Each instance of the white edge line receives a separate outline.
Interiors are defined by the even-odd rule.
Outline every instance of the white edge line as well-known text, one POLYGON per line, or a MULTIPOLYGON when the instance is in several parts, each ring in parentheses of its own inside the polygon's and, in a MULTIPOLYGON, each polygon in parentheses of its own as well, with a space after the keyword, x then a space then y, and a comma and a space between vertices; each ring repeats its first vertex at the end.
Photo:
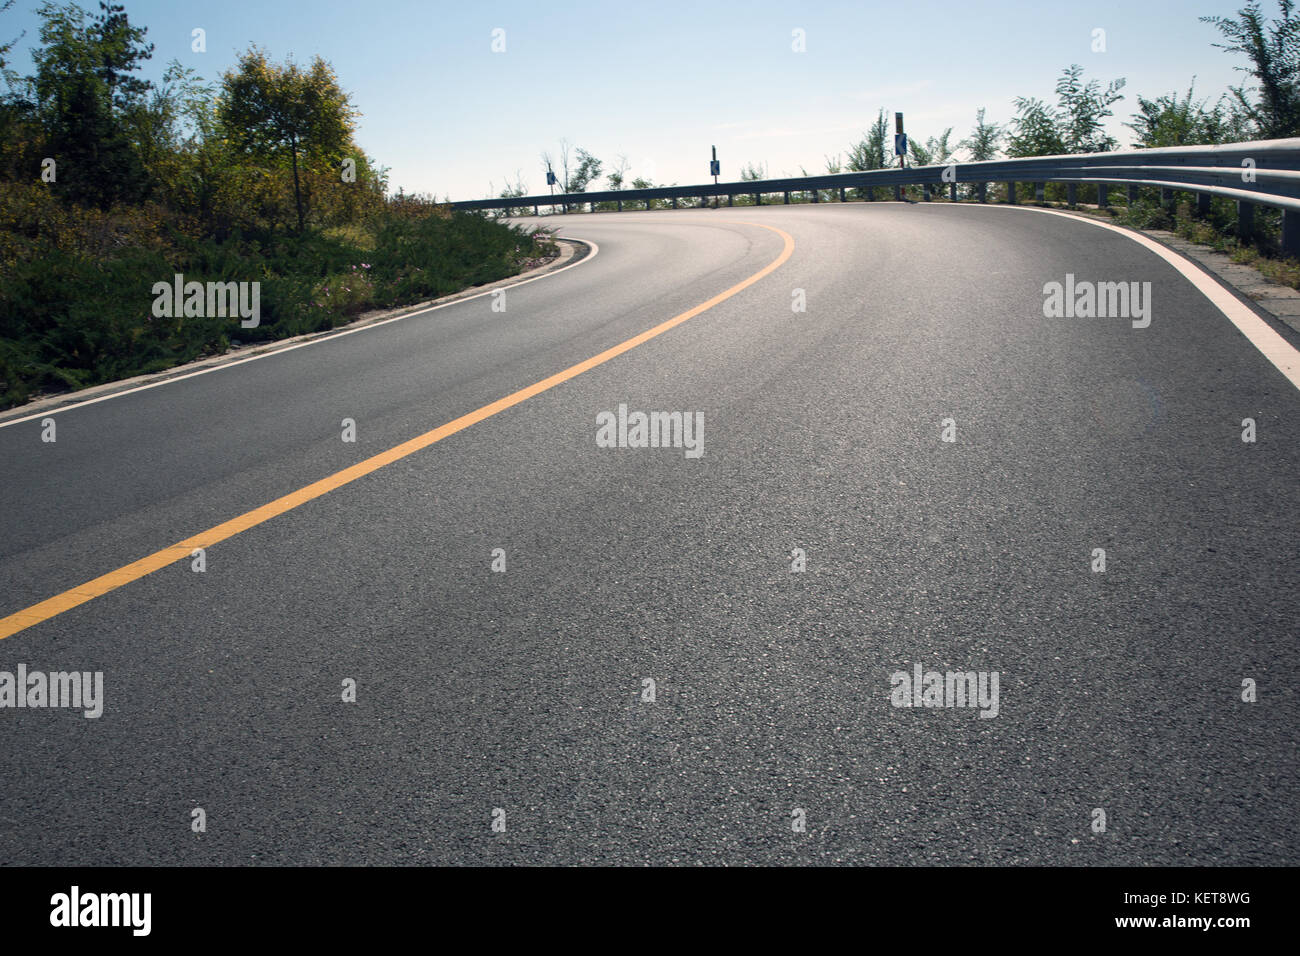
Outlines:
POLYGON ((1049 214, 1089 224, 1121 234, 1143 245, 1171 265, 1228 318, 1256 349, 1296 387, 1300 390, 1300 352, 1281 335, 1227 289, 1221 282, 1192 260, 1143 234, 1108 223, 1065 212, 1035 207, 998 204, 984 208, 1012 209, 1049 214))
POLYGON ((1 428, 56 415, 72 410, 211 373, 236 367, 256 360, 279 356, 298 349, 384 326, 391 323, 418 316, 473 300, 506 289, 510 289, 556 275, 594 259, 599 254, 599 247, 594 241, 556 235, 557 239, 582 243, 591 247, 591 252, 577 261, 549 272, 451 301, 395 316, 356 328, 343 330, 296 344, 270 350, 259 354, 130 388, 33 414, 0 422, 1 428))

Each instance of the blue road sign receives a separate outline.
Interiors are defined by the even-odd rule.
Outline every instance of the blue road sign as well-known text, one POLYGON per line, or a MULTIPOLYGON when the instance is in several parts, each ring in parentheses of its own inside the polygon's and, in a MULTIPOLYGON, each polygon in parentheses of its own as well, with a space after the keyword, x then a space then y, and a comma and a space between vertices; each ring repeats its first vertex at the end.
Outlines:
POLYGON ((547 175, 547 185, 549 186, 557 184, 557 179, 555 175, 552 171, 548 170, 547 175))
POLYGON ((894 150, 895 154, 901 156, 907 152, 907 135, 901 133, 895 135, 894 142, 895 140, 894 150))
POLYGON ((720 175, 720 161, 716 160, 712 160, 710 163, 710 175, 715 176, 720 175))

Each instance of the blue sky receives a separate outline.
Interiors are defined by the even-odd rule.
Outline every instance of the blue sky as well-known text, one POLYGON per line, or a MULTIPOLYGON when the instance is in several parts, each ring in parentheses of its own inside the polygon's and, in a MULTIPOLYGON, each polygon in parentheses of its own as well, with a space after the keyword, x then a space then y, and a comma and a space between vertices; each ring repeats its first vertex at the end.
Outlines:
MULTIPOLYGON (((1195 74, 1198 94, 1214 98, 1244 77, 1232 69, 1245 61, 1210 46, 1220 35, 1198 15, 1232 15, 1246 0, 972 0, 823 3, 776 2, 529 3, 297 0, 126 0, 127 13, 157 47, 147 74, 156 79, 172 57, 214 80, 253 41, 267 49, 273 59, 329 59, 361 112, 357 142, 390 171, 390 186, 459 199, 478 198, 519 174, 532 192, 547 191, 539 154, 566 139, 611 163, 621 153, 628 157, 631 173, 664 183, 705 182, 710 145, 717 145, 725 180, 737 178, 744 162, 764 162, 772 175, 823 171, 826 156, 846 152, 881 108, 905 111, 908 134, 924 138, 952 125, 954 142, 967 134, 981 105, 995 123, 1010 119, 1016 95, 1050 98, 1062 68, 1079 62, 1091 79, 1126 78, 1126 98, 1117 105, 1111 131, 1127 146, 1137 97, 1185 90, 1195 74), (206 30, 207 53, 191 52, 191 30, 206 30), (505 53, 492 52, 493 29, 505 30, 505 53), (1093 52, 1093 30, 1105 30, 1106 52, 1093 52), (794 53, 792 31, 804 30, 806 50, 794 53)), ((20 51, 37 39, 37 0, 20 0, 0 18, 0 32, 6 39, 26 30, 20 51)), ((20 54, 13 65, 25 73, 31 62, 20 54)))

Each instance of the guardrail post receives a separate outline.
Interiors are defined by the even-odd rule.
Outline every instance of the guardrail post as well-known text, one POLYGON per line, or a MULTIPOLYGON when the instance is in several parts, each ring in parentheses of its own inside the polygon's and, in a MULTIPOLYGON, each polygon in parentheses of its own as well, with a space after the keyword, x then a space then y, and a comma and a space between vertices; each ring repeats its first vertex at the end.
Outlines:
POLYGON ((753 193, 754 201, 754 205, 758 206, 762 205, 761 197, 761 193, 753 193))
POLYGON ((539 208, 536 204, 534 207, 534 213, 535 217, 540 217, 539 208))
POLYGON ((951 202, 958 202, 958 188, 956 182, 949 183, 949 198, 951 202))
POLYGON ((790 204, 790 193, 788 190, 784 192, 784 204, 790 204))
POLYGON ((1127 188, 1127 202, 1130 207, 1139 201, 1139 187, 1135 185, 1129 185, 1127 188))
POLYGON ((812 192, 812 202, 816 203, 820 203, 820 190, 814 189, 812 192))
POLYGON ((1211 211, 1211 194, 1202 192, 1197 194, 1197 214, 1202 217, 1208 216, 1211 211))
POLYGON ((1042 182, 1035 183, 1035 199, 1039 202, 1045 202, 1045 188, 1046 184, 1042 182))
POLYGON ((671 202, 671 208, 675 210, 678 208, 677 199, 676 197, 672 197, 671 202))
POLYGON ((839 201, 842 203, 846 202, 846 191, 845 187, 840 187, 839 192, 839 201))
POLYGON ((901 184, 895 184, 894 189, 894 197, 895 201, 903 201, 903 188, 901 184))
POLYGON ((1249 241, 1253 235, 1254 217, 1254 204, 1244 200, 1237 200, 1237 236, 1243 241, 1249 241))
POLYGON ((1016 183, 1014 182, 1007 182, 1007 202, 1010 204, 1014 204, 1017 202, 1016 183))
POLYGON ((923 200, 927 202, 931 201, 932 195, 931 185, 928 183, 923 184, 923 200))
POLYGON ((1287 209, 1282 213, 1281 250, 1286 255, 1294 257, 1300 257, 1300 212, 1287 209))
POLYGON ((1075 206, 1077 202, 1077 183, 1067 183, 1067 204, 1071 207, 1075 206))
POLYGON ((728 206, 733 208, 734 204, 734 193, 728 193, 728 206))
POLYGON ((1107 208, 1109 205, 1108 191, 1109 187, 1105 184, 1098 184, 1098 204, 1099 208, 1107 208))
POLYGON ((983 203, 987 201, 987 183, 982 182, 977 185, 977 198, 979 202, 983 203))
POLYGON ((616 200, 617 206, 617 211, 621 212, 622 210, 622 201, 623 200, 620 199, 616 200))

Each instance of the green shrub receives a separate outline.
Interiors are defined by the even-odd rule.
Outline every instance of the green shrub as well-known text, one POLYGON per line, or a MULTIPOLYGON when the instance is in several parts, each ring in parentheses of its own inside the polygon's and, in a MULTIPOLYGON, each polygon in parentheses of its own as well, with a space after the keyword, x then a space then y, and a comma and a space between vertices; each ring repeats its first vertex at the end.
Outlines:
POLYGON ((364 225, 354 223, 296 236, 283 233, 233 234, 222 240, 194 235, 185 223, 159 210, 68 211, 43 197, 41 187, 17 187, 0 200, 0 262, 0 408, 22 403, 38 393, 81 388, 170 367, 227 350, 233 338, 245 344, 328 330, 364 311, 412 303, 514 275, 526 260, 547 252, 523 230, 471 213, 457 213, 432 205, 394 204, 364 225), (260 282, 260 326, 245 330, 235 318, 154 317, 154 283, 171 280, 179 272, 187 281, 260 282))

